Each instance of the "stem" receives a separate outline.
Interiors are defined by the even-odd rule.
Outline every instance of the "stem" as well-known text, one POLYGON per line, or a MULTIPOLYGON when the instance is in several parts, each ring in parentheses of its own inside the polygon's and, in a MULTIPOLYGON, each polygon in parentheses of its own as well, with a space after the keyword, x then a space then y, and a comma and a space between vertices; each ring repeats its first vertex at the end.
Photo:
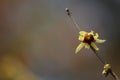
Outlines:
MULTIPOLYGON (((103 65, 107 64, 106 63, 106 61, 104 60, 99 56, 97 51, 90 45, 91 50, 92 49, 94 53, 103 65)), ((115 72, 112 71, 112 68, 110 71, 111 76, 116 80, 120 80, 118 76, 117 76, 115 72)))
POLYGON ((103 65, 107 64, 106 63, 106 61, 105 61, 99 56, 97 51, 90 45, 90 47, 94 53, 103 65))
MULTIPOLYGON (((75 26, 78 30, 79 31, 80 31, 80 27, 79 27, 74 18, 72 15, 72 14, 68 8, 64 9, 66 10, 67 14, 75 26)), ((90 47, 94 53, 103 65, 107 64, 106 63, 106 61, 101 58, 98 54, 98 53, 91 45, 92 44, 88 44, 91 46, 90 47)), ((113 70, 111 69, 110 73, 112 77, 116 80, 120 80, 118 76, 117 76, 115 72, 111 71, 113 70)))
POLYGON ((77 29, 80 31, 80 28, 76 22, 73 16, 72 15, 72 14, 68 8, 66 8, 66 10, 67 14, 77 29))

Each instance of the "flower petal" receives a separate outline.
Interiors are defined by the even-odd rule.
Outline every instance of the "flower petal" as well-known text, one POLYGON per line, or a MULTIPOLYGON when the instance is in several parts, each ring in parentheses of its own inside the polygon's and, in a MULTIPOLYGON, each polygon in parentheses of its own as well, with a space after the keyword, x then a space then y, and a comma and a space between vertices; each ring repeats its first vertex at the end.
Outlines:
POLYGON ((96 43, 92 42, 91 45, 94 50, 98 51, 100 49, 94 44, 96 43))
POLYGON ((81 41, 83 41, 84 40, 84 36, 81 36, 80 34, 79 39, 81 41))
POLYGON ((94 37, 94 39, 97 39, 99 36, 97 32, 94 37))
POLYGON ((104 66, 104 70, 108 71, 110 68, 111 70, 111 68, 110 64, 105 64, 104 66))
POLYGON ((89 44, 86 43, 85 46, 85 48, 89 49, 90 48, 89 44))
POLYGON ((88 33, 85 31, 81 31, 78 33, 82 36, 83 36, 88 33))
POLYGON ((107 77, 109 73, 107 71, 103 70, 102 75, 105 77, 107 77))
POLYGON ((90 33, 87 34, 90 34, 94 35, 94 31, 92 29, 90 33))
POLYGON ((80 35, 79 36, 79 40, 82 41, 84 40, 85 33, 86 34, 88 33, 84 31, 80 31, 79 33, 80 35))
POLYGON ((83 43, 81 42, 77 47, 75 51, 76 54, 84 47, 85 43, 83 43))
POLYGON ((107 40, 96 39, 96 42, 99 43, 103 43, 107 40))

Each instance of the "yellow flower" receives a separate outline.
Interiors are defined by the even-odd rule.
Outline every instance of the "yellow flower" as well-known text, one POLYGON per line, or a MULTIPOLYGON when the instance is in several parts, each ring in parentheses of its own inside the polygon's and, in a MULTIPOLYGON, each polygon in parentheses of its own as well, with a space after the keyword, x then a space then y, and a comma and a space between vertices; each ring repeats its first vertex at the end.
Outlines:
POLYGON ((99 49, 95 44, 95 42, 100 43, 102 43, 106 41, 107 40, 102 40, 97 38, 99 37, 98 33, 94 34, 94 31, 88 32, 84 31, 80 31, 79 34, 79 38, 78 38, 81 42, 77 47, 75 51, 75 53, 78 53, 85 45, 85 48, 89 49, 90 47, 90 46, 96 51, 100 50, 99 49))
POLYGON ((104 67, 104 71, 103 69, 102 75, 105 77, 107 77, 110 72, 111 74, 111 68, 110 64, 105 64, 104 67))

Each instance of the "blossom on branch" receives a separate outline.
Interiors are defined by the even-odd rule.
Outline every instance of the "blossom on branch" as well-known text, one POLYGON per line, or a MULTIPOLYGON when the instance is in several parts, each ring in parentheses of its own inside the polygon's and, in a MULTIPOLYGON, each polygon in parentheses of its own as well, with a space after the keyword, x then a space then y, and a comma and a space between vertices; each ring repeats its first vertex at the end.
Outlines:
POLYGON ((78 38, 81 42, 77 47, 75 51, 75 53, 77 53, 84 47, 88 49, 89 49, 91 46, 93 50, 94 49, 96 51, 100 50, 99 49, 95 44, 95 42, 98 43, 103 43, 107 40, 102 40, 97 38, 99 37, 98 33, 94 34, 94 31, 88 32, 84 31, 80 31, 79 34, 79 38, 78 38))

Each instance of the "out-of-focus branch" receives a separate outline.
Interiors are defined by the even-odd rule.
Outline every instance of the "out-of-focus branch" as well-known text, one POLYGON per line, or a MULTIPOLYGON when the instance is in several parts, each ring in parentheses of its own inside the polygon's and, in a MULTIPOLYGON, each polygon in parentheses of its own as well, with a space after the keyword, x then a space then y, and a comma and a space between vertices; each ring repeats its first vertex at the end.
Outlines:
POLYGON ((3 57, 3 58, 0 64, 1 65, 0 68, 1 73, 0 71, 1 74, 0 77, 2 80, 38 80, 36 76, 34 76, 36 75, 32 73, 20 60, 12 56, 7 56, 3 57))
MULTIPOLYGON (((104 66, 104 69, 102 74, 106 77, 109 75, 107 74, 111 74, 112 77, 116 80, 120 80, 118 76, 117 76, 115 72, 112 71, 114 70, 112 70, 110 65, 106 64, 106 62, 107 61, 103 60, 104 59, 100 57, 98 53, 99 52, 95 50, 91 45, 92 44, 88 44, 90 45, 90 47, 94 53, 100 61, 104 66)), ((78 30, 79 32, 80 30, 80 28, 76 22, 73 16, 72 17, 72 13, 68 8, 64 9, 66 10, 67 14, 70 18, 74 24, 75 26, 78 30)))

